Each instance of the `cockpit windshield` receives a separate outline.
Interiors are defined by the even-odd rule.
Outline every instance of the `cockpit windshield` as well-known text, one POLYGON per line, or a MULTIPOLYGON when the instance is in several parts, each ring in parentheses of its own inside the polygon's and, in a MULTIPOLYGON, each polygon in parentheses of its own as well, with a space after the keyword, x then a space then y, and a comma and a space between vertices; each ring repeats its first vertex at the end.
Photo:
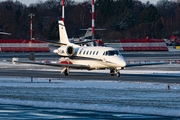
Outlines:
POLYGON ((105 54, 105 55, 109 56, 120 55, 120 52, 117 50, 108 50, 110 51, 106 51, 105 54))

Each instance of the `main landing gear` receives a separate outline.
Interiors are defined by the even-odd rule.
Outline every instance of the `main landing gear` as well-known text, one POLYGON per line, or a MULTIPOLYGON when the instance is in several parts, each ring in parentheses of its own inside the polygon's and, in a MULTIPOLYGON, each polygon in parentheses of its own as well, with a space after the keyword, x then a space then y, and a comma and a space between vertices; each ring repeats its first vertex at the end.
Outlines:
POLYGON ((68 76, 70 72, 68 67, 65 67, 61 72, 62 74, 63 72, 65 76, 68 76))
POLYGON ((112 76, 116 75, 115 74, 116 71, 117 77, 120 77, 120 73, 119 70, 112 68, 110 70, 110 75, 112 76))

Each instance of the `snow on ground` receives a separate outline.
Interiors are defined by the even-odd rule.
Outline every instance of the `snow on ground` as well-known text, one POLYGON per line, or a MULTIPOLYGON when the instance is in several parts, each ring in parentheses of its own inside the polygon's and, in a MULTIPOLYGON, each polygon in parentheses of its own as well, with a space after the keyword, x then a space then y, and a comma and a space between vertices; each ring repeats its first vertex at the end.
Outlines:
POLYGON ((168 84, 160 83, 145 83, 137 82, 105 81, 78 81, 70 80, 54 79, 49 83, 48 79, 44 78, 34 78, 32 83, 31 78, 13 77, 0 77, 0 100, 1 104, 28 105, 38 107, 43 107, 73 109, 93 110, 113 112, 122 112, 135 113, 148 114, 168 116, 180 116, 180 84, 170 84, 170 90, 167 89, 168 84))

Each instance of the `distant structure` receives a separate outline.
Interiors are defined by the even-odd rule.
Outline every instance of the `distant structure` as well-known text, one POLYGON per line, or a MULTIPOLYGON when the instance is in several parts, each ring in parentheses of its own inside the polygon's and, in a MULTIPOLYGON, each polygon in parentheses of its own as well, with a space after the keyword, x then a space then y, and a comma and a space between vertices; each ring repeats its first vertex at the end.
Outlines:
POLYGON ((11 35, 11 33, 1 32, 0 31, 0 35, 11 35))
POLYGON ((180 3, 180 0, 174 0, 175 2, 180 3))

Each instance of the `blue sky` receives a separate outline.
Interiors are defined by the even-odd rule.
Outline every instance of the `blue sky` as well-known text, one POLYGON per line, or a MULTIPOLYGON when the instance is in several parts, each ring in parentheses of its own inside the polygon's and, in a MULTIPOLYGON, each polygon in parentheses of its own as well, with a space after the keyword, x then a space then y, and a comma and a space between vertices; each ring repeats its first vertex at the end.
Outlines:
MULTIPOLYGON (((45 0, 17 0, 24 4, 29 5, 31 3, 35 3, 39 1, 47 1, 45 0)), ((149 2, 155 4, 158 3, 156 2, 160 0, 158 0, 139 0, 145 3, 148 1, 151 1, 149 2)), ((87 0, 75 0, 73 1, 82 2, 87 0)), ((5 0, 0 0, 1 1, 7 1, 5 0)), ((16 0, 14 0, 14 1, 15 1, 16 0)))

